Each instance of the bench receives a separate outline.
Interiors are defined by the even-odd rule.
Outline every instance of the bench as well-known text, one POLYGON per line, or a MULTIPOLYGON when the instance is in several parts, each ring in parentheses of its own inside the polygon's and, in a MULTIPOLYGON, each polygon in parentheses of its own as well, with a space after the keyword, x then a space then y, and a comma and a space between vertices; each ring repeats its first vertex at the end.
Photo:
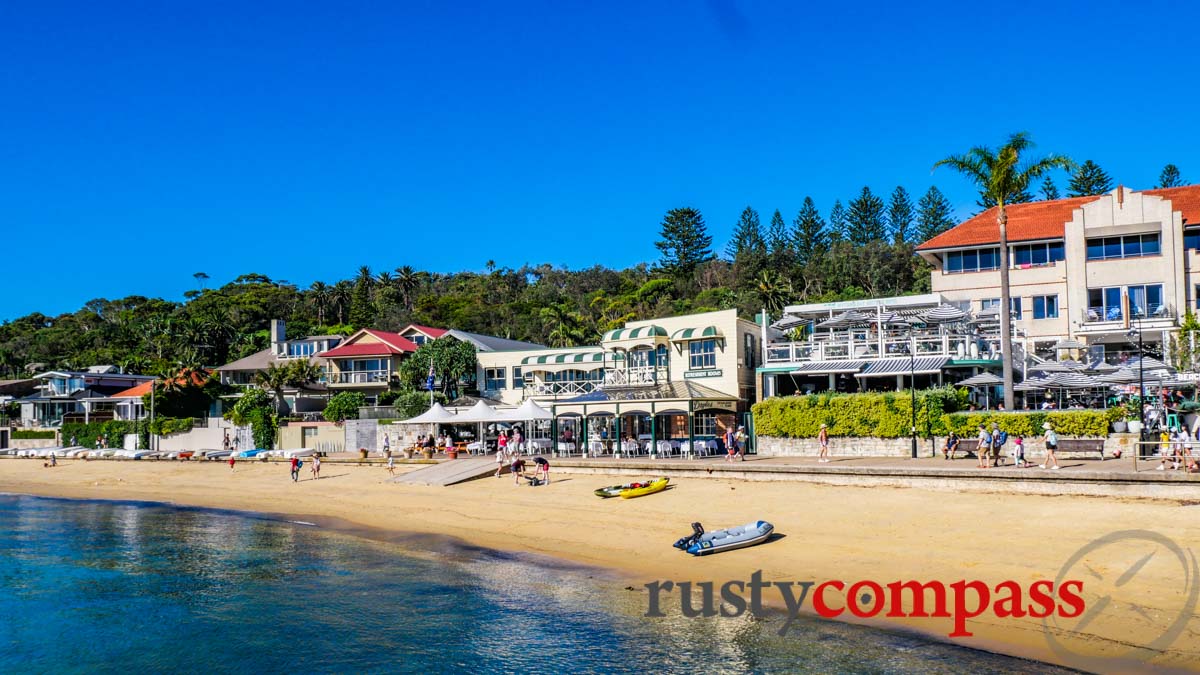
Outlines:
MULTIPOLYGON (((957 447, 949 457, 952 459, 961 452, 964 458, 975 457, 977 456, 978 439, 974 438, 968 439, 960 438, 958 442, 957 447)), ((946 447, 943 440, 942 448, 946 447)))
POLYGON ((1105 443, 1104 439, 1088 439, 1084 438, 1076 439, 1060 439, 1056 453, 1086 453, 1095 452, 1100 455, 1100 460, 1104 461, 1104 447, 1105 443))

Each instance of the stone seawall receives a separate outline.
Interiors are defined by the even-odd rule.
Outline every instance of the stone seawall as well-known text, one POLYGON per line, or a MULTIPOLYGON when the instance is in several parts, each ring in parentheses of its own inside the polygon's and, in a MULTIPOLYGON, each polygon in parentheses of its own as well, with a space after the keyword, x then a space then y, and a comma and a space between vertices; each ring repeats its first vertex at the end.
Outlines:
MULTIPOLYGON (((838 437, 830 437, 830 455, 844 457, 911 457, 911 438, 838 437)), ((816 438, 789 438, 757 436, 757 455, 765 457, 815 457, 819 455, 819 445, 816 438)), ((1118 450, 1125 454, 1132 452, 1137 441, 1137 434, 1109 434, 1104 441, 1104 457, 1113 457, 1118 450)), ((929 438, 917 438, 918 457, 932 457, 935 451, 940 454, 946 437, 934 437, 932 444, 929 438)), ((1045 447, 1040 438, 1026 442, 1026 457, 1031 458, 1045 457, 1045 447)), ((1097 452, 1068 452, 1060 451, 1057 456, 1068 459, 1078 458, 1097 459, 1097 452)), ((1006 454, 1010 451, 1014 439, 1010 438, 1004 449, 1006 454)))

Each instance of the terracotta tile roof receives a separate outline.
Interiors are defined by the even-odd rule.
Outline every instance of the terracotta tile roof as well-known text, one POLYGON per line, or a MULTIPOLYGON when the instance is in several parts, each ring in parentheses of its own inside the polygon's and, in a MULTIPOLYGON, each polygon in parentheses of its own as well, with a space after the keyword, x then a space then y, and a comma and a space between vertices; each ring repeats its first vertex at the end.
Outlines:
MULTIPOLYGON (((139 398, 150 393, 152 385, 159 380, 148 380, 128 389, 120 391, 111 395, 111 398, 139 398)), ((193 385, 198 386, 203 386, 207 380, 207 375, 200 372, 193 372, 191 377, 193 385)), ((174 382, 183 384, 183 378, 179 377, 174 379, 174 382)))
MULTIPOLYGON (((1009 242, 1015 242, 1059 238, 1064 237, 1065 223, 1071 220, 1073 210, 1101 197, 1089 196, 1011 205, 1007 207, 1009 242)), ((994 206, 918 246, 918 250, 929 250, 993 244, 999 241, 994 206)), ((1200 223, 1200 185, 1139 191, 1143 194, 1162 197, 1171 200, 1173 209, 1181 212, 1185 223, 1192 224, 1200 223)))
POLYGON ((405 330, 414 329, 426 334, 430 337, 436 339, 441 337, 448 332, 448 329, 429 327, 416 324, 411 324, 404 329, 405 330))
POLYGON ((414 352, 418 349, 418 345, 398 334, 372 329, 362 329, 361 333, 372 335, 382 342, 375 343, 366 343, 358 342, 356 337, 352 336, 343 344, 333 349, 323 352, 319 356, 323 358, 333 358, 355 356, 388 356, 414 352))

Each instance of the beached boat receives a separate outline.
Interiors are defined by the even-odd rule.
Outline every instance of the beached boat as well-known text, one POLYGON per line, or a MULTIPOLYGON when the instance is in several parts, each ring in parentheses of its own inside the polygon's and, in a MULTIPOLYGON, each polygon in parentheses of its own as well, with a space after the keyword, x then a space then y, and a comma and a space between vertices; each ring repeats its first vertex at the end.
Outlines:
POLYGON ((296 449, 290 449, 283 452, 283 457, 289 459, 293 457, 308 457, 316 454, 316 450, 309 448, 300 448, 296 449))
POLYGON ((227 450, 217 450, 215 451, 209 451, 205 453, 204 458, 206 459, 215 460, 228 458, 234 452, 227 450))
POLYGON ((742 548, 762 543, 770 537, 774 529, 771 523, 762 520, 752 523, 706 533, 700 523, 693 523, 693 534, 676 542, 675 547, 697 556, 742 548))
POLYGON ((616 497, 629 498, 637 497, 664 490, 669 482, 669 478, 663 477, 661 478, 601 488, 594 491, 594 495, 604 498, 616 497))
POLYGON ((173 453, 175 456, 172 458, 182 460, 190 459, 195 455, 194 451, 181 451, 177 453, 173 453))

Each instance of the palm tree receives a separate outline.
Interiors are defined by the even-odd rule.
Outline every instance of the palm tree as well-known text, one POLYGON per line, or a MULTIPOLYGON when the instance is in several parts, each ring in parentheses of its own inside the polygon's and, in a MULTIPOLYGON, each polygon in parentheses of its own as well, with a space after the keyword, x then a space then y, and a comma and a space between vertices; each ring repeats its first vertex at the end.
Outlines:
POLYGON ((283 395, 284 390, 291 385, 292 374, 287 366, 280 366, 272 362, 265 370, 256 371, 254 381, 257 386, 272 393, 275 400, 275 410, 278 415, 286 415, 288 407, 283 395))
POLYGON ((773 316, 779 316, 794 292, 789 281, 783 278, 774 270, 769 269, 762 271, 755 281, 754 291, 764 308, 773 316))
POLYGON ((328 285, 320 281, 316 281, 310 286, 309 298, 316 309, 318 318, 318 324, 325 325, 325 312, 330 303, 331 297, 331 291, 328 285))
POLYGON ((550 329, 547 337, 551 347, 566 347, 581 344, 585 339, 583 328, 583 317, 570 309, 569 305, 565 304, 552 305, 542 308, 540 314, 542 320, 550 329))
POLYGON ((981 194, 981 202, 992 202, 999 231, 1001 303, 1000 322, 1004 400, 1006 409, 1013 410, 1013 385, 1010 296, 1006 205, 1013 203, 1029 190, 1031 183, 1054 169, 1072 170, 1075 165, 1068 157, 1060 155, 1049 155, 1040 159, 1022 161, 1021 154, 1035 147, 1026 132, 1019 132, 1011 135, 1005 144, 996 150, 986 146, 977 146, 960 155, 953 155, 935 163, 934 168, 948 166, 963 174, 976 184, 981 194))
POLYGON ((395 282, 403 297, 405 308, 411 311, 413 306, 412 297, 413 291, 420 285, 420 277, 418 272, 411 266, 405 265, 394 270, 395 274, 395 282))
POLYGON ((332 305, 336 308, 338 317, 338 324, 346 324, 353 291, 353 286, 349 280, 342 280, 335 283, 331 292, 331 297, 332 305))

